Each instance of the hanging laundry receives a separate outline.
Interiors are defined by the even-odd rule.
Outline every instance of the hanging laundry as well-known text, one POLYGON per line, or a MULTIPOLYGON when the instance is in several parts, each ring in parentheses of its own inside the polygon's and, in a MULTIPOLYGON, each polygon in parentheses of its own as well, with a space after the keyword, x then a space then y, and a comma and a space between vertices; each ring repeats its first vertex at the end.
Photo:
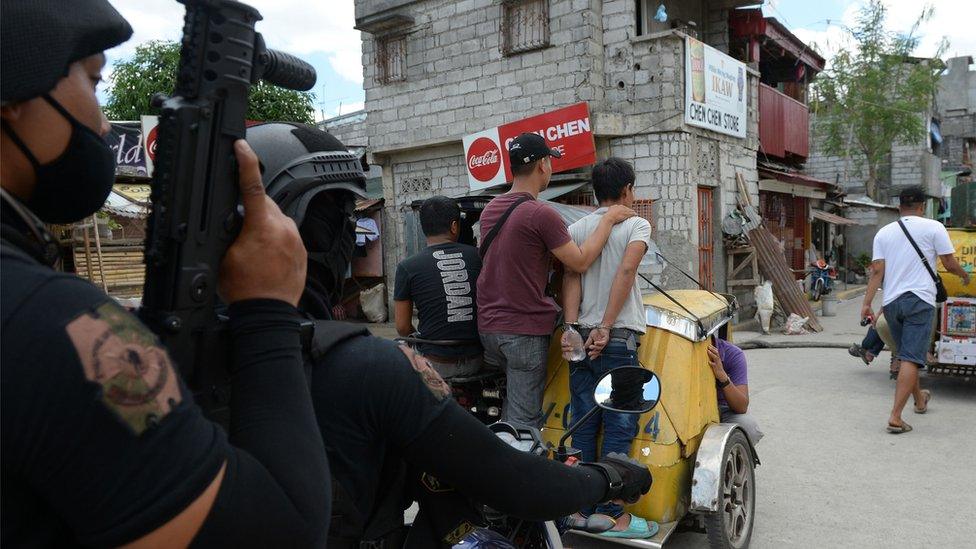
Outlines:
POLYGON ((380 234, 379 228, 377 222, 372 218, 368 217, 364 217, 357 220, 356 241, 356 246, 365 246, 367 242, 372 242, 379 238, 380 234))

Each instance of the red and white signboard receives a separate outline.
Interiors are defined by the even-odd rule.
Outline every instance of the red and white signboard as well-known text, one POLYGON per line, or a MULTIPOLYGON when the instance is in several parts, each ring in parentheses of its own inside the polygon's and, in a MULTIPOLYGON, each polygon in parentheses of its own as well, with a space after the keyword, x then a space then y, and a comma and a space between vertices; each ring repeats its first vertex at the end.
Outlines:
POLYGON ((158 116, 144 115, 141 118, 141 123, 143 143, 144 150, 146 151, 146 161, 147 175, 152 176, 154 169, 154 165, 156 154, 156 141, 158 126, 158 116))
POLYGON ((470 190, 478 190, 512 181, 512 175, 507 152, 510 141, 522 133, 536 133, 545 138, 550 147, 558 149, 562 154, 562 158, 551 158, 554 173, 592 164, 596 161, 595 146, 587 103, 583 102, 480 132, 463 137, 470 190))

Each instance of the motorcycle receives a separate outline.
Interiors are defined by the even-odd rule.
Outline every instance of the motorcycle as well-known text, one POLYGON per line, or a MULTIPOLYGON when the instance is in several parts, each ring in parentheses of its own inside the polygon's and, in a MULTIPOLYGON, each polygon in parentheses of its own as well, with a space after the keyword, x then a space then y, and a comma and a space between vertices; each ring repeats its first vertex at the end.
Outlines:
MULTIPOLYGON (((506 378, 503 370, 487 370, 470 376, 454 377, 445 380, 451 388, 454 400, 462 407, 470 412, 483 423, 487 425, 497 422, 501 415, 502 406, 506 393, 506 378)), ((440 347, 453 347, 470 345, 469 341, 449 340, 434 340, 424 339, 414 334, 406 337, 398 337, 395 341, 406 344, 418 351, 417 346, 440 347)))
POLYGON ((832 290, 833 282, 837 277, 836 269, 830 265, 823 259, 819 259, 811 263, 809 270, 811 279, 810 284, 810 292, 811 298, 815 301, 819 301, 823 295, 829 294, 832 290))
MULTIPOLYGON (((557 460, 570 466, 578 463, 581 451, 566 445, 566 441, 591 417, 601 409, 615 412, 640 415, 650 411, 657 405, 661 394, 661 384, 656 374, 641 367, 621 367, 607 373, 599 380, 594 392, 597 406, 573 423, 562 435, 556 447, 546 443, 538 429, 528 428, 516 428, 502 421, 488 426, 497 436, 516 449, 557 460), (616 381, 618 391, 621 383, 642 383, 639 402, 620 402, 619 393, 613 388, 616 381)), ((453 549, 563 549, 561 537, 569 528, 566 521, 528 521, 509 516, 484 507, 482 513, 487 526, 475 530, 463 538, 453 549)))

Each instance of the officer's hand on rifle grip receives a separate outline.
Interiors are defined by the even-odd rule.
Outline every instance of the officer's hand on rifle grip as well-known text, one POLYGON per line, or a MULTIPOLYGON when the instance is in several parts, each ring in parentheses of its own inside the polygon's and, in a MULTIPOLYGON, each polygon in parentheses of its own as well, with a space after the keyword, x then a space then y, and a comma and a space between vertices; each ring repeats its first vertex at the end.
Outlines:
POLYGON ((278 207, 266 194, 262 184, 258 158, 245 140, 237 140, 234 145, 239 167, 239 185, 245 213, 241 232, 228 250, 221 264, 219 287, 219 292, 223 300, 228 303, 251 299, 277 299, 296 306, 304 289, 307 263, 306 251, 294 221, 283 214, 278 207))

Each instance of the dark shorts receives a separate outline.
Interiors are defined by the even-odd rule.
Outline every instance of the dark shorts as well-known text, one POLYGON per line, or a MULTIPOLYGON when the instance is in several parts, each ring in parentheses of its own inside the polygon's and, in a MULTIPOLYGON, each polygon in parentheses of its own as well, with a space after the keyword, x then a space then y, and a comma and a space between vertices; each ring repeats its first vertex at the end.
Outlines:
POLYGON ((927 361, 927 354, 931 347, 932 327, 935 317, 935 307, 921 299, 912 292, 906 292, 884 307, 884 316, 891 332, 892 337, 897 344, 898 350, 897 356, 900 360, 910 362, 923 369, 927 361))

